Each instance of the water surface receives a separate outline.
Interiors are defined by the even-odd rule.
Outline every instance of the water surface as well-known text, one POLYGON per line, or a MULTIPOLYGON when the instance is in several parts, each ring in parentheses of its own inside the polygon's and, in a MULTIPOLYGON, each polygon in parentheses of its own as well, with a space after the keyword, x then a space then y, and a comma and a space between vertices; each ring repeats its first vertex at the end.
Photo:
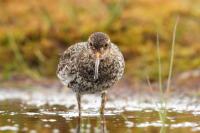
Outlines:
POLYGON ((199 99, 196 97, 191 97, 171 98, 168 102, 167 106, 168 110, 166 123, 164 124, 160 121, 158 113, 159 104, 155 104, 157 101, 151 98, 139 95, 132 97, 123 98, 112 96, 111 97, 106 105, 106 109, 104 118, 100 117, 98 109, 100 105, 100 95, 87 95, 83 97, 82 104, 82 117, 79 122, 78 116, 75 96, 72 92, 63 93, 53 90, 48 90, 40 91, 42 90, 30 91, 6 89, 1 89, 0 104, 0 132, 13 133, 17 132, 46 133, 62 133, 67 132, 71 133, 79 131, 88 133, 91 132, 97 132, 129 133, 133 132, 138 133, 148 132, 149 133, 156 133, 160 131, 174 133, 185 133, 200 132, 200 110, 199 99))

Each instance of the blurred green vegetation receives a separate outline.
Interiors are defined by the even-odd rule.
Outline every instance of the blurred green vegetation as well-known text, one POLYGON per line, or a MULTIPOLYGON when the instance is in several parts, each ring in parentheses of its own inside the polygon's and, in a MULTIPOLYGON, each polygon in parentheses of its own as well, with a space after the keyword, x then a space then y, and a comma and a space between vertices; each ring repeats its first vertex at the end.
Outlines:
POLYGON ((178 26, 175 50, 175 60, 174 71, 177 73, 188 70, 199 68, 200 64, 200 15, 199 0, 175 0, 171 1, 157 0, 120 0, 116 1, 112 0, 90 0, 86 1, 80 0, 34 0, 30 1, 24 0, 1 0, 0 3, 0 64, 1 79, 9 79, 16 75, 25 75, 33 78, 46 77, 55 77, 55 73, 60 53, 66 49, 70 45, 76 42, 82 41, 86 41, 91 32, 100 31, 106 32, 111 37, 112 41, 118 45, 123 51, 126 61, 126 76, 131 79, 145 79, 148 74, 151 80, 157 79, 158 71, 156 60, 156 32, 160 34, 161 59, 163 63, 163 77, 166 78, 168 73, 173 26, 175 22, 175 18, 179 15, 180 21, 178 26))

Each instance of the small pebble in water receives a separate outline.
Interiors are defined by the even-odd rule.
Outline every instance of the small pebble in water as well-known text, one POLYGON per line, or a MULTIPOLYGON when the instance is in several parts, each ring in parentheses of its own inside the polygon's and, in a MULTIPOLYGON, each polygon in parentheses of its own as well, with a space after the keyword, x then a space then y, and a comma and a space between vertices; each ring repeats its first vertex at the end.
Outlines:
POLYGON ((89 124, 87 124, 87 128, 91 128, 91 125, 89 124))
POLYGON ((55 119, 49 119, 49 122, 55 122, 57 120, 55 119))
POLYGON ((29 133, 37 133, 37 131, 32 129, 32 130, 29 131, 29 133))
POLYGON ((2 126, 1 128, 0 126, 0 131, 18 131, 18 127, 12 126, 2 126))
POLYGON ((42 119, 43 122, 55 122, 57 120, 55 119, 42 119))
POLYGON ((199 125, 195 122, 183 122, 181 123, 173 124, 172 123, 171 128, 175 128, 186 127, 195 127, 199 125))
POLYGON ((196 127, 192 128, 192 131, 195 132, 200 131, 200 127, 196 127))
POLYGON ((49 124, 45 124, 44 127, 49 128, 51 126, 49 124))
POLYGON ((7 119, 7 122, 11 122, 11 119, 7 119))
POLYGON ((60 133, 59 129, 53 129, 52 133, 60 133))
POLYGON ((125 121, 126 127, 130 128, 134 127, 134 123, 130 121, 125 121))
POLYGON ((27 132, 29 130, 27 129, 29 128, 26 127, 22 128, 23 133, 24 132, 27 132))
POLYGON ((15 112, 11 112, 10 115, 15 115, 16 113, 15 112))

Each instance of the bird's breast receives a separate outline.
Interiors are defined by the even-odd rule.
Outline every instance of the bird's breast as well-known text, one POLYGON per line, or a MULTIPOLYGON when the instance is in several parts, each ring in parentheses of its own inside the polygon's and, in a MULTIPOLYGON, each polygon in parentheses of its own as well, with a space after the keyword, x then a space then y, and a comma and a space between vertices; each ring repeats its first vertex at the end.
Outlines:
POLYGON ((81 62, 79 62, 79 67, 78 73, 79 71, 79 76, 80 76, 85 79, 84 80, 92 82, 100 82, 98 83, 108 82, 113 79, 117 77, 116 76, 118 72, 118 65, 119 64, 115 63, 115 60, 111 58, 107 58, 100 60, 99 67, 98 75, 98 79, 94 79, 95 69, 95 60, 91 58, 84 58, 86 59, 81 59, 81 62))

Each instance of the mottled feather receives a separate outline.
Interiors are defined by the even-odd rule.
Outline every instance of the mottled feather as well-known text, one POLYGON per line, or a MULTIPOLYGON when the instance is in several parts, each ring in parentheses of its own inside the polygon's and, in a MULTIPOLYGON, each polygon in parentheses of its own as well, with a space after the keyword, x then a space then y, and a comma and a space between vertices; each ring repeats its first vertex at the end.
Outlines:
POLYGON ((64 52, 60 58, 60 59, 57 71, 57 75, 64 85, 66 85, 74 91, 82 94, 89 93, 94 93, 109 89, 111 87, 121 78, 124 72, 124 69, 125 65, 123 55, 115 44, 111 44, 110 54, 103 59, 100 60, 99 70, 99 74, 98 79, 94 80, 95 65, 95 61, 92 57, 87 46, 87 42, 82 42, 71 46, 64 52))

